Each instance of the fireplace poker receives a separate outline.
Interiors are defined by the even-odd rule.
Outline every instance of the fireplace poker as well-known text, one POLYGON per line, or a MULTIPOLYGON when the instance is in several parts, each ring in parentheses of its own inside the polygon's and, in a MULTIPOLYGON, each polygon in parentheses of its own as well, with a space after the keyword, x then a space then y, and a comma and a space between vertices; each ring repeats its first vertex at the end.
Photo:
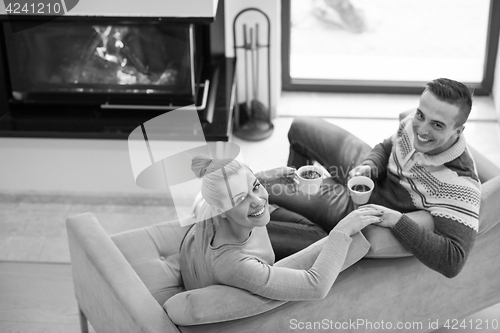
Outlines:
POLYGON ((252 114, 253 118, 266 121, 268 120, 268 113, 267 109, 263 103, 258 100, 259 64, 259 48, 260 48, 258 39, 259 33, 259 25, 257 22, 255 28, 256 29, 255 40, 255 47, 252 41, 252 30, 250 30, 250 34, 252 49, 252 73, 253 83, 252 81, 253 89, 253 99, 251 105, 252 114), (254 52, 255 54, 255 62, 254 59, 254 52), (253 69, 255 65, 255 70, 253 69))
POLYGON ((247 54, 249 47, 249 45, 247 39, 247 28, 245 23, 243 26, 243 47, 244 55, 245 63, 244 61, 245 71, 245 87, 244 85, 245 93, 245 102, 244 106, 246 107, 246 110, 242 110, 247 114, 249 120, 251 117, 251 109, 249 96, 248 87, 249 78, 248 69, 248 58, 247 54))

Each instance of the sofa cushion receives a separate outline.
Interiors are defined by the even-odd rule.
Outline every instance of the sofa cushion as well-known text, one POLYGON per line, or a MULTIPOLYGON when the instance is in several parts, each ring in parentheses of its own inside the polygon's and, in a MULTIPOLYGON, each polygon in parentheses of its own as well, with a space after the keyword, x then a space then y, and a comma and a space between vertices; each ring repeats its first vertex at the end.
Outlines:
POLYGON ((178 220, 172 221, 163 223, 148 227, 127 231, 117 234, 111 236, 112 240, 127 260, 159 304, 163 304, 170 297, 184 290, 180 274, 179 257, 179 251, 180 243, 188 227, 181 227, 178 220))
POLYGON ((186 326, 211 323, 231 320, 253 316, 268 311, 285 303, 285 301, 271 300, 251 293, 245 290, 223 285, 213 285, 202 288, 178 293, 167 300, 163 307, 168 314, 171 320, 177 325, 186 326))
MULTIPOLYGON (((168 299, 163 306, 170 318, 175 324, 185 326, 211 323, 231 320, 248 317, 262 313, 277 307, 287 302, 268 299, 251 293, 245 290, 228 286, 218 285, 213 285, 208 287, 182 292, 175 295, 168 299)), ((346 269, 364 257, 368 251, 370 245, 360 232, 351 238, 354 238, 350 246, 343 266, 342 271, 346 269)), ((305 268, 311 267, 314 262, 315 258, 311 258, 311 262, 302 262, 305 268)), ((281 266, 286 267, 286 262, 281 266)), ((316 243, 324 242, 324 239, 316 243)), ((306 251, 309 249, 305 249, 301 251, 306 251)))
POLYGON ((390 230, 390 229, 378 226, 373 225, 369 225, 362 230, 363 234, 371 245, 370 249, 365 257, 370 258, 395 258, 412 256, 412 254, 402 246, 402 245, 395 237, 390 230))
MULTIPOLYGON (((367 258, 396 258, 413 256, 411 252, 410 252, 398 241, 389 228, 382 227, 375 224, 373 225, 369 225, 362 230, 362 232, 370 243, 371 247, 367 255, 367 258)), ((416 211, 408 214, 407 216, 411 218, 422 228, 433 231, 434 229, 434 221, 432 217, 428 212, 422 211, 416 211)))

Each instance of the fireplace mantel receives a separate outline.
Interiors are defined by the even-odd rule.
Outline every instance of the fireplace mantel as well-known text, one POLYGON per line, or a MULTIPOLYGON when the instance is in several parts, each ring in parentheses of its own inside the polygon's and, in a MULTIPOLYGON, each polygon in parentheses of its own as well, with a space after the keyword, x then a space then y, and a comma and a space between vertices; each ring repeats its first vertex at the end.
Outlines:
MULTIPOLYGON (((213 20, 216 14, 218 4, 219 0, 143 0, 139 1, 133 0, 81 0, 72 8, 67 10, 65 16, 129 17, 152 17, 175 18, 204 18, 213 20)), ((6 9, 3 0, 0 4, 0 15, 6 15, 6 9)), ((71 6, 70 1, 66 1, 66 7, 71 6)))

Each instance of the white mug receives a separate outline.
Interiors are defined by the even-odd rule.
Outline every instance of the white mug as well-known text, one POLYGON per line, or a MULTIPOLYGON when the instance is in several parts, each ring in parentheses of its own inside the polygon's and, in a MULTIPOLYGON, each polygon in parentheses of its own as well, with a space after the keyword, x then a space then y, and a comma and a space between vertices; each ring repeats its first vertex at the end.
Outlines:
POLYGON ((360 205, 364 204, 368 202, 374 187, 374 182, 369 178, 365 176, 355 176, 349 180, 347 185, 351 197, 354 203, 360 205), (365 186, 369 188, 369 190, 356 190, 356 186, 365 186))
POLYGON ((299 182, 299 190, 307 194, 315 194, 319 192, 324 176, 323 170, 313 165, 306 165, 308 166, 303 166, 299 168, 296 172, 299 182), (319 177, 313 179, 305 178, 304 179, 303 174, 308 172, 317 172, 319 175, 319 177))

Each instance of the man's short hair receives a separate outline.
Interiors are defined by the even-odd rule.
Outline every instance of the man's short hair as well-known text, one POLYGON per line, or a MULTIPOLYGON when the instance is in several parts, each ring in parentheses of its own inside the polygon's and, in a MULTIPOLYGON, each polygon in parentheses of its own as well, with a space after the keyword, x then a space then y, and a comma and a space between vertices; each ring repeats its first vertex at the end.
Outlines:
POLYGON ((427 83, 424 91, 429 91, 438 99, 442 101, 456 106, 459 108, 459 112, 455 120, 455 127, 463 125, 467 120, 471 110, 472 104, 472 91, 467 86, 460 82, 445 78, 439 78, 427 83))

